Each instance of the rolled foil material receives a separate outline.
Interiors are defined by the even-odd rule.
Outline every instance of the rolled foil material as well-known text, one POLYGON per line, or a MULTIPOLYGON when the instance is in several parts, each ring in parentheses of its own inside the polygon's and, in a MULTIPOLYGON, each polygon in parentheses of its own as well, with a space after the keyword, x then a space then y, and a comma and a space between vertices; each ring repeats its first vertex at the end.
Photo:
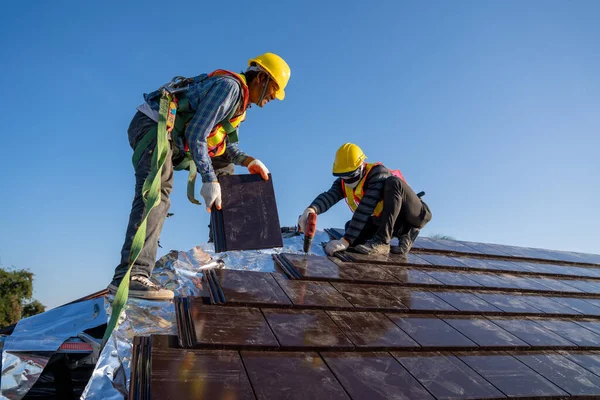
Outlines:
MULTIPOLYGON (((58 308, 21 321, 17 325, 12 335, 0 338, 0 350, 4 346, 2 353, 2 369, 0 399, 17 400, 23 398, 37 380, 52 355, 66 339, 77 336, 81 331, 107 323, 110 316, 113 296, 90 300, 58 308)), ((135 336, 164 335, 177 335, 177 329, 173 301, 151 301, 136 299, 129 299, 116 327, 101 354, 81 399, 127 399, 131 368, 132 343, 135 336)), ((303 254, 303 235, 288 235, 284 240, 284 248, 229 252, 215 254, 213 244, 203 244, 185 252, 173 250, 158 261, 153 272, 153 279, 164 287, 174 291, 177 296, 203 296, 202 268, 211 265, 232 269, 271 272, 275 269, 272 255, 285 252, 303 254)), ((321 243, 330 240, 325 232, 316 232, 310 254, 325 255, 321 243)))
POLYGON ((59 348, 64 341, 87 329, 96 327, 106 323, 106 314, 104 310, 105 298, 97 298, 56 308, 40 314, 19 321, 11 335, 4 338, 2 353, 2 369, 0 385, 0 399, 19 400, 25 396, 38 379, 53 353, 59 348))

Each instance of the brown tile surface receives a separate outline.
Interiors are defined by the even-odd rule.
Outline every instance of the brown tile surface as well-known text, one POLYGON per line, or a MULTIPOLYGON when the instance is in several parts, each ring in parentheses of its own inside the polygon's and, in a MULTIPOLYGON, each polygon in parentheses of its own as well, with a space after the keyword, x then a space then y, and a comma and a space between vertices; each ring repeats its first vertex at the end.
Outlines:
POLYGON ((451 292, 444 292, 438 291, 434 294, 452 306, 461 311, 470 312, 500 312, 502 311, 498 308, 471 293, 461 291, 451 292))
POLYGON ((587 293, 596 294, 600 293, 600 281, 594 281, 574 280, 562 280, 563 283, 567 284, 587 293))
POLYGON ((355 261, 361 263, 380 263, 398 265, 412 265, 410 264, 419 265, 430 265, 430 263, 424 260, 418 255, 413 254, 409 253, 406 258, 392 253, 386 256, 378 255, 364 255, 359 253, 351 252, 347 252, 355 261))
POLYGON ((443 250, 452 252, 463 253, 467 253, 482 254, 481 251, 469 246, 466 244, 459 241, 454 240, 438 239, 434 239, 436 246, 440 247, 443 250))
POLYGON ((581 290, 569 285, 563 283, 556 279, 549 278, 543 277, 527 277, 528 280, 538 283, 544 286, 548 287, 548 291, 575 293, 580 293, 581 290))
POLYGON ((410 400, 419 399, 427 400, 434 399, 423 387, 420 383, 405 370, 396 359, 387 353, 323 353, 323 357, 330 368, 351 397, 355 399, 367 399, 371 400, 382 399, 410 400))
POLYGON ((348 301, 356 308, 379 309, 385 310, 394 309, 406 309, 406 306, 385 290, 384 286, 380 285, 350 284, 342 283, 331 283, 344 297, 348 301))
POLYGON ((563 297, 551 297, 551 299, 575 310, 585 315, 600 316, 600 307, 596 306, 584 299, 563 297))
POLYGON ((512 334, 532 346, 543 347, 576 347, 575 344, 558 335, 552 331, 531 320, 520 318, 504 318, 488 317, 489 320, 512 334))
POLYGON ((480 375, 509 397, 516 397, 539 398, 543 396, 569 396, 565 392, 548 380, 514 358, 502 352, 491 352, 487 353, 479 352, 461 352, 453 353, 480 375))
POLYGON ((529 345, 504 329, 482 317, 442 317, 442 319, 471 340, 482 347, 506 348, 519 347, 527 348, 529 345))
POLYGON ((466 266, 470 268, 475 268, 485 270, 497 270, 498 268, 492 265, 488 260, 476 258, 466 257, 457 257, 455 258, 459 258, 460 262, 466 266))
POLYGON ((387 267, 386 271, 393 275, 398 281, 405 284, 422 285, 444 285, 443 283, 437 280, 427 273, 421 270, 409 268, 395 267, 387 267))
POLYGON ((580 366, 593 373, 600 376, 600 351, 561 351, 559 353, 568 359, 574 362, 580 366))
POLYGON ((506 280, 512 282, 517 288, 525 290, 542 291, 549 291, 549 288, 537 282, 528 279, 528 277, 524 275, 519 276, 511 274, 503 274, 502 277, 506 280))
POLYGON ((195 303, 190 312, 194 330, 196 344, 207 346, 219 346, 254 347, 277 348, 278 344, 265 319, 260 309, 256 308, 216 306, 199 305, 195 303))
POLYGON ((434 271, 432 270, 427 273, 434 278, 448 286, 456 286, 477 287, 481 287, 480 284, 470 279, 460 272, 440 271, 434 271))
POLYGON ((346 263, 340 267, 344 272, 358 283, 360 282, 364 283, 379 282, 386 282, 401 283, 390 272, 389 270, 385 269, 383 265, 379 265, 362 263, 346 263))
POLYGON ((322 256, 293 254, 285 253, 285 254, 280 255, 291 263, 302 277, 317 280, 315 279, 336 280, 352 280, 352 278, 343 271, 338 265, 327 258, 322 256))
POLYGON ((322 359, 317 353, 309 352, 256 352, 242 351, 241 355, 249 377, 258 400, 277 399, 349 399, 343 388, 322 359))
POLYGON ((564 319, 551 319, 531 318, 535 322, 546 329, 559 335, 578 346, 585 347, 600 347, 600 335, 597 334, 570 320, 564 319))
POLYGON ((409 335, 395 325, 381 313, 369 312, 357 312, 329 311, 327 312, 337 325, 350 339, 357 347, 364 348, 368 347, 371 348, 383 349, 403 347, 420 347, 409 335))
POLYGON ((319 282, 305 281, 289 280, 280 275, 274 275, 275 279, 295 306, 310 307, 317 307, 352 308, 352 306, 329 282, 319 282))
POLYGON ((600 396, 600 378, 565 357, 555 353, 540 353, 535 354, 517 355, 513 356, 528 366, 532 369, 546 378, 565 391, 572 395, 587 395, 600 396))
POLYGON ((431 393, 438 399, 500 399, 506 396, 455 356, 441 353, 409 353, 393 352, 392 355, 431 393))
POLYGON ((459 259, 447 256, 434 254, 419 254, 419 257, 433 265, 440 266, 460 267, 464 268, 466 265, 459 261, 459 259))
POLYGON ((271 274, 260 272, 223 269, 219 269, 215 271, 228 304, 249 304, 291 306, 291 302, 277 283, 271 274))
POLYGON ((386 287, 386 290, 411 310, 428 311, 446 311, 453 312, 457 311, 456 309, 438 297, 434 294, 427 291, 418 290, 399 287, 386 287))
POLYGON ((479 293, 473 293, 477 296, 505 312, 535 314, 543 314, 543 312, 537 308, 525 302, 520 295, 499 294, 479 293))
POLYGON ((303 350, 302 348, 320 348, 332 350, 339 349, 350 349, 354 348, 353 344, 324 311, 320 310, 265 309, 264 308, 263 312, 270 326, 282 348, 291 348, 303 350))
POLYGON ((441 348, 477 348, 478 346, 447 323, 435 316, 397 314, 387 313, 386 316, 411 337, 424 347, 441 348))
POLYGON ((573 322, 597 334, 600 334, 600 321, 598 320, 582 319, 574 319, 573 322))
POLYGON ((522 263, 516 260, 512 261, 502 260, 486 260, 490 264, 492 268, 496 268, 497 270, 510 271, 519 272, 523 272, 528 271, 522 263))
POLYGON ((540 309, 543 313, 548 314, 560 314, 577 315, 581 314, 575 310, 557 302, 548 297, 544 296, 522 296, 524 301, 529 304, 536 308, 540 309))
POLYGON ((501 275, 496 274, 480 273, 475 273, 472 272, 468 273, 464 273, 464 276, 469 279, 476 282, 482 286, 487 288, 491 288, 518 289, 518 288, 513 281, 503 279, 501 275))
POLYGON ((177 351, 163 351, 152 354, 150 386, 153 399, 169 399, 176 395, 178 399, 196 399, 203 398, 218 399, 231 398, 252 400, 254 396, 252 389, 239 355, 238 351, 227 351, 189 350, 182 349, 177 351))

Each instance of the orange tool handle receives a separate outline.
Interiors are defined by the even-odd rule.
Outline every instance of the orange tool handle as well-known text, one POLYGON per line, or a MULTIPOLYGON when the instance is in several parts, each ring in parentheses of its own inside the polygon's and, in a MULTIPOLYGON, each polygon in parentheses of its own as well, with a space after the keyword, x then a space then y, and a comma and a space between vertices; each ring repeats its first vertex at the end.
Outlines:
POLYGON ((307 220, 305 236, 312 237, 314 237, 316 231, 317 215, 316 213, 310 213, 308 216, 308 220, 307 220))

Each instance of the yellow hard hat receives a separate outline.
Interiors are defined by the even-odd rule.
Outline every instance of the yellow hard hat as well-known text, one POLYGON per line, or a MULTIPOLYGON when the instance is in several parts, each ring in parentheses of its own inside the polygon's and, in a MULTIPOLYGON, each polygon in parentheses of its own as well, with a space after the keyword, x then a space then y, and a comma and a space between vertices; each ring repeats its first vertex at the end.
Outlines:
POLYGON ((287 85, 290 78, 291 72, 290 68, 286 62, 279 56, 273 53, 265 53, 247 61, 249 66, 253 63, 255 63, 264 69, 278 85, 279 89, 276 94, 277 99, 282 100, 285 98, 285 88, 287 85))
POLYGON ((350 173, 359 168, 367 157, 365 155, 361 149, 357 145, 350 143, 346 143, 337 150, 333 166, 333 173, 334 175, 350 173))

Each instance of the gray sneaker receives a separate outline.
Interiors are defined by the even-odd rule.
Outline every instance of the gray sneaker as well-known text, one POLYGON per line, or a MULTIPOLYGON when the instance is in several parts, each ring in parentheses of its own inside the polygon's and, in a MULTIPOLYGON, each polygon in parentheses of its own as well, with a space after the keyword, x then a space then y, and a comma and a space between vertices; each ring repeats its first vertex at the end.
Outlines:
POLYGON ((388 255, 390 251, 390 245, 379 240, 379 239, 374 238, 369 240, 365 243, 354 247, 354 250, 361 254, 370 255, 388 255))
POLYGON ((415 228, 411 228, 406 234, 402 235, 398 238, 399 242, 399 246, 391 246, 390 251, 394 254, 407 255, 409 252, 421 229, 415 228))
MULTIPOLYGON (((153 282, 149 278, 139 275, 131 277, 129 289, 129 298, 136 298, 148 300, 170 300, 174 298, 174 292, 170 290, 161 288, 161 287, 153 282)), ((108 287, 109 292, 114 295, 117 291, 120 282, 113 280, 108 287)))

